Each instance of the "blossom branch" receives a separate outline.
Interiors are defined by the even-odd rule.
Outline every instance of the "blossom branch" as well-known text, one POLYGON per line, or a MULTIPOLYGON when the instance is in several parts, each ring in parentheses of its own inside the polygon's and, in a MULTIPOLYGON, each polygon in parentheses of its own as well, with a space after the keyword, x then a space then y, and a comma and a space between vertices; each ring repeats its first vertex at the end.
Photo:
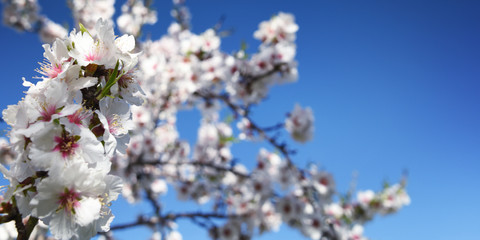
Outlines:
POLYGON ((263 127, 262 129, 264 132, 275 131, 279 130, 285 127, 285 124, 283 123, 278 123, 278 124, 268 127, 263 127))
MULTIPOLYGON (((236 215, 229 215, 217 213, 193 212, 189 212, 191 213, 185 212, 187 213, 168 213, 163 215, 159 218, 153 217, 148 218, 144 216, 139 216, 136 221, 128 223, 121 224, 115 225, 110 227, 110 231, 126 229, 144 225, 147 226, 153 226, 158 223, 161 222, 165 223, 167 221, 174 221, 183 218, 193 219, 197 218, 206 219, 218 219, 237 218, 242 216, 236 215)), ((105 232, 101 234, 106 234, 105 232)))
MULTIPOLYGON (((107 174, 110 170, 109 160, 113 161, 113 173, 124 177, 123 194, 131 202, 142 200, 149 202, 153 210, 148 216, 139 216, 136 221, 109 227, 112 231, 148 225, 155 234, 151 238, 173 239, 175 220, 186 219, 208 230, 213 239, 245 239, 267 231, 275 231, 284 222, 312 239, 363 239, 361 225, 377 214, 393 213, 410 201, 403 184, 385 187, 379 194, 369 191, 359 192, 356 200, 351 200, 352 191, 338 203, 332 200, 336 193, 333 176, 312 166, 307 169, 296 167, 292 161, 295 151, 279 138, 281 128, 285 128, 295 141, 306 142, 313 137, 314 118, 311 109, 296 106, 284 122, 263 128, 253 120, 250 107, 266 98, 271 85, 295 81, 297 77, 295 39, 298 28, 292 14, 280 13, 261 23, 253 36, 262 42, 258 52, 249 57, 245 52, 245 45, 235 55, 220 52, 221 23, 199 35, 190 32, 190 15, 184 0, 175 0, 172 15, 178 20, 168 28, 168 34, 158 40, 142 42, 134 37, 142 35, 142 25, 157 22, 156 13, 151 6, 151 0, 127 0, 117 21, 120 31, 130 34, 116 39, 110 27, 115 1, 71 0, 70 5, 76 21, 84 24, 79 32, 74 32, 65 40, 57 40, 53 46, 45 46, 47 62, 38 70, 44 75, 45 85, 25 83, 35 95, 27 95, 26 100, 4 111, 4 120, 12 126, 13 147, 28 156, 33 169, 44 170, 46 176, 13 176, 11 188, 18 189, 19 184, 25 184, 24 179, 34 180, 29 190, 14 196, 32 205, 31 215, 35 215, 46 206, 56 205, 40 216, 58 220, 66 219, 70 221, 71 230, 50 226, 50 233, 56 238, 67 239, 78 233, 80 238, 87 238, 101 229, 108 229, 112 217, 109 202, 117 198, 121 188, 119 178, 107 174), (256 136, 280 153, 260 149, 256 165, 250 172, 231 154, 231 145, 236 141, 229 121, 218 122, 221 107, 231 109, 242 131, 239 140, 256 136), (197 104, 203 116, 192 153, 190 143, 179 139, 176 123, 178 111, 197 104), (176 185, 179 200, 192 200, 202 205, 215 198, 212 211, 174 213, 166 212, 159 197, 167 191, 167 184, 176 185), (147 103, 142 105, 140 85, 146 87, 147 103), (81 231, 84 226, 93 227, 88 234, 81 231), (140 106, 130 111, 129 104, 140 106), (95 181, 77 181, 78 179, 95 179, 95 181), (139 70, 132 69, 138 60, 139 70), (70 96, 64 100, 55 96, 70 96), (101 17, 107 21, 96 22, 101 17), (138 77, 140 84, 133 80, 138 77)), ((14 220, 17 225, 20 239, 25 239, 38 220, 32 217, 24 224, 15 207, 11 214, 0 216, 0 222, 14 220)), ((14 173, 32 174, 17 168, 14 173)), ((39 19, 35 9, 32 19, 39 19)), ((105 233, 108 240, 114 235, 105 233)), ((46 221, 51 224, 59 221, 46 221)))
POLYGON ((17 238, 19 240, 28 240, 33 230, 37 224, 38 220, 38 218, 34 217, 29 217, 28 221, 24 224, 22 216, 19 210, 15 205, 14 207, 10 208, 10 211, 7 216, 1 216, 6 218, 0 220, 3 223, 8 222, 14 220, 18 235, 17 238))
POLYGON ((226 172, 230 172, 238 176, 246 178, 250 176, 249 175, 238 171, 231 167, 226 167, 218 165, 212 163, 196 161, 186 161, 182 162, 166 161, 159 160, 157 161, 139 161, 130 163, 131 166, 140 165, 165 165, 169 164, 178 166, 183 165, 191 165, 201 167, 205 167, 214 169, 220 171, 226 172))
MULTIPOLYGON (((110 231, 119 230, 121 230, 135 227, 144 225, 149 226, 153 226, 158 223, 158 219, 153 217, 148 218, 143 216, 139 216, 135 222, 133 222, 122 224, 115 225, 110 227, 110 231)), ((106 234, 108 233, 104 233, 102 234, 106 234)))
POLYGON ((253 75, 246 73, 241 73, 242 77, 242 83, 245 84, 247 91, 250 92, 252 91, 253 84, 257 81, 261 80, 267 77, 269 77, 275 74, 276 73, 281 73, 284 69, 282 68, 288 67, 288 63, 279 63, 275 65, 274 64, 273 68, 266 72, 262 74, 258 75, 253 75))
POLYGON ((209 99, 218 99, 222 101, 236 114, 241 116, 249 121, 250 125, 249 127, 254 130, 258 133, 258 135, 262 137, 279 151, 282 153, 290 165, 293 165, 290 155, 295 154, 296 150, 289 150, 285 143, 278 143, 276 139, 267 135, 264 129, 256 124, 249 115, 249 111, 233 103, 227 94, 217 94, 210 92, 195 92, 194 94, 208 100, 209 99))

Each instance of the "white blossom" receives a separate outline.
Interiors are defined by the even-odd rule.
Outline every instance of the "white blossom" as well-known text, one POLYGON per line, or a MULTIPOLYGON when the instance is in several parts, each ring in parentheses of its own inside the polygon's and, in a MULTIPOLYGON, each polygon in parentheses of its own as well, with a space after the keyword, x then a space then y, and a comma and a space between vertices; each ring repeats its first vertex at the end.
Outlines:
POLYGON ((313 138, 314 124, 314 117, 311 109, 307 107, 308 108, 303 108, 297 104, 294 109, 290 114, 290 115, 285 122, 285 126, 287 130, 291 135, 294 140, 298 141, 303 143, 312 139, 313 138))

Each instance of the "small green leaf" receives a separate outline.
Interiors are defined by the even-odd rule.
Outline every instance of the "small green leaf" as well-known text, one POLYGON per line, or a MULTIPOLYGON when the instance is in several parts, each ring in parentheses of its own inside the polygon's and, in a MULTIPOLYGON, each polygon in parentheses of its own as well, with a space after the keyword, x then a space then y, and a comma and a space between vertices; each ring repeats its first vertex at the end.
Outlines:
POLYGON ((79 27, 81 32, 84 33, 88 33, 91 37, 91 35, 88 31, 81 22, 80 24, 79 22, 79 27))
POLYGON ((100 94, 97 98, 97 100, 99 100, 108 95, 110 91, 110 88, 122 77, 124 73, 122 72, 119 76, 118 72, 119 74, 118 68, 119 70, 120 61, 117 60, 117 64, 116 62, 115 68, 109 77, 105 87, 103 88, 101 93, 100 94))
POLYGON ((225 123, 230 125, 234 120, 234 116, 231 114, 227 116, 226 116, 224 120, 225 123))
POLYGON ((388 182, 388 181, 385 180, 383 183, 383 189, 386 189, 391 186, 390 185, 388 182))
POLYGON ((248 47, 248 43, 247 45, 246 41, 242 41, 241 45, 241 49, 242 51, 246 51, 248 47))
POLYGON ((220 140, 220 144, 225 144, 231 142, 232 142, 232 143, 237 141, 237 140, 234 136, 226 137, 222 137, 221 135, 220 140))

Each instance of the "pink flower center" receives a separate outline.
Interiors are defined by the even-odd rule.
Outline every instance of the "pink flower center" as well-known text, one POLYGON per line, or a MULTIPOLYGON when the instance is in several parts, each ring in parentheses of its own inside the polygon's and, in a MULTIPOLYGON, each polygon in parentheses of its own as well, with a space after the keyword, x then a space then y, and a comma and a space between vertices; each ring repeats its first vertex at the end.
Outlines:
POLYGON ((257 165, 257 168, 262 170, 262 168, 263 170, 265 166, 264 165, 263 161, 259 161, 257 165))
POLYGON ((52 115, 56 113, 56 106, 54 105, 50 105, 42 107, 42 111, 40 112, 43 121, 48 122, 51 120, 52 115))
POLYGON ((80 109, 75 112, 75 113, 68 116, 69 122, 73 123, 79 126, 82 125, 82 121, 86 118, 90 116, 88 112, 83 112, 82 109, 80 109))
POLYGON ((258 67, 261 69, 265 69, 266 67, 266 63, 262 61, 258 63, 258 67))
POLYGON ((110 133, 116 137, 118 137, 121 135, 128 133, 128 130, 125 129, 122 123, 122 117, 116 114, 111 114, 113 115, 107 116, 108 129, 110 133))
POLYGON ((79 201, 81 198, 80 199, 80 194, 76 192, 73 188, 67 189, 69 188, 65 188, 64 192, 60 194, 58 201, 59 206, 60 204, 60 209, 64 209, 65 211, 75 213, 75 208, 79 206, 80 205, 79 201))
POLYGON ((294 125, 294 126, 299 127, 301 126, 301 124, 298 118, 296 117, 294 117, 292 121, 294 125))
POLYGON ((57 77, 62 71, 62 66, 58 64, 53 64, 51 68, 47 70, 47 73, 48 77, 53 78, 57 77))
POLYGON ((91 51, 91 52, 85 55, 85 60, 89 62, 93 62, 93 61, 101 59, 100 58, 100 57, 95 51, 91 51))
POLYGON ((327 178, 323 177, 321 179, 320 177, 319 183, 325 186, 328 186, 329 182, 329 180, 327 178))
POLYGON ((66 131, 64 131, 61 136, 55 136, 54 141, 58 144, 54 147, 53 151, 58 151, 61 153, 63 158, 65 158, 69 157, 75 153, 75 149, 79 147, 78 143, 76 143, 79 137, 69 135, 66 131))
POLYGON ((258 182, 257 181, 254 185, 254 188, 256 192, 261 192, 263 188, 262 184, 258 182))

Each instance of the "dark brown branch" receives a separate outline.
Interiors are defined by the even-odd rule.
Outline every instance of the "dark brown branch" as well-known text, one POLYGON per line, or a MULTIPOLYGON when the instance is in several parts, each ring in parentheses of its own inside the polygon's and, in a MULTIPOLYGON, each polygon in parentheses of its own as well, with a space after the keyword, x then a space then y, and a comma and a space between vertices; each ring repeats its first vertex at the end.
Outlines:
POLYGON ((171 213, 166 215, 165 218, 171 220, 175 220, 181 218, 201 218, 210 219, 208 218, 223 219, 230 218, 241 217, 241 215, 229 215, 218 213, 206 213, 198 212, 195 212, 191 213, 181 213, 173 214, 171 213))
POLYGON ((281 72, 283 67, 288 65, 286 64, 288 63, 282 63, 274 65, 272 69, 262 74, 253 76, 254 75, 250 75, 242 74, 243 81, 248 92, 251 92, 253 85, 255 82, 270 76, 278 72, 281 72))
POLYGON ((147 198, 151 204, 154 210, 155 214, 156 217, 161 218, 161 207, 159 203, 157 201, 153 192, 150 188, 145 188, 145 190, 147 194, 147 198))
POLYGON ((38 218, 37 218, 30 216, 29 220, 28 220, 26 225, 23 224, 23 219, 21 214, 16 206, 12 208, 10 213, 9 213, 15 222, 15 225, 17 229, 18 237, 17 235, 17 240, 28 240, 32 232, 38 221, 38 218))
POLYGON ((278 123, 278 124, 268 127, 264 127, 261 129, 265 132, 274 131, 284 128, 282 127, 285 127, 285 124, 283 123, 278 123))

